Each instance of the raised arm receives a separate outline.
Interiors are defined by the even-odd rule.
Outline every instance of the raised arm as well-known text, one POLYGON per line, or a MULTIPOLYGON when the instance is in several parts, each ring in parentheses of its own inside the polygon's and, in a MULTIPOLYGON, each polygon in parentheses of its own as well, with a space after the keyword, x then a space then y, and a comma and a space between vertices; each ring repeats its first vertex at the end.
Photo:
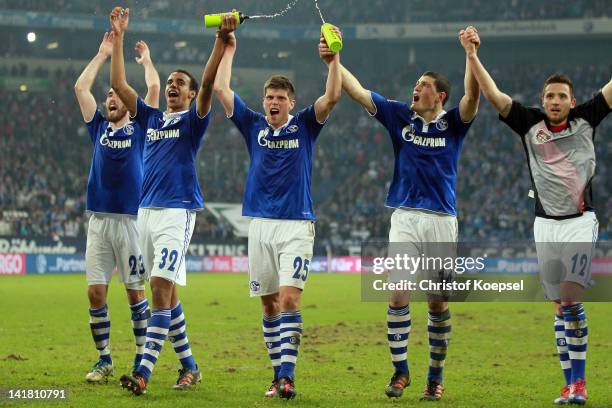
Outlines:
MULTIPOLYGON (((480 61, 477 55, 476 49, 475 47, 470 50, 466 49, 467 61, 469 68, 476 79, 485 97, 505 119, 508 115, 512 105, 512 99, 506 94, 500 91, 492 78, 480 61)), ((468 33, 464 33, 465 40, 472 42, 475 44, 480 44, 479 34, 475 30, 468 33)))
POLYGON ((235 30, 237 23, 234 15, 228 13, 223 17, 221 29, 217 33, 213 49, 205 66, 203 71, 201 85, 197 95, 196 104, 197 112, 200 117, 205 116, 210 110, 212 102, 212 96, 216 74, 220 63, 223 56, 226 42, 228 42, 228 36, 235 30))
POLYGON ((97 109, 97 105, 91 89, 100 68, 111 54, 113 46, 113 33, 106 32, 100 45, 98 52, 88 64, 78 78, 74 87, 75 92, 85 123, 92 120, 97 109))
MULTIPOLYGON (((376 108, 372 100, 371 93, 370 91, 363 88, 359 81, 352 74, 352 73, 339 63, 339 56, 338 59, 338 67, 340 71, 341 81, 342 82, 341 87, 351 98, 360 104, 374 115, 376 108)), ((328 47, 324 40, 320 40, 319 45, 319 55, 325 62, 330 61, 336 55, 328 47)), ((328 75, 328 87, 329 85, 329 79, 334 75, 331 70, 331 66, 328 75)))
POLYGON ((155 108, 159 108, 160 86, 160 80, 159 75, 153 64, 148 46, 145 42, 141 40, 136 43, 135 49, 138 55, 135 59, 137 63, 143 66, 145 71, 145 80, 147 88, 147 94, 144 100, 147 105, 155 108))
POLYGON ((110 14, 110 19, 114 34, 114 44, 111 59, 111 86, 126 106, 129 112, 132 117, 136 115, 137 100, 138 96, 135 90, 129 86, 126 79, 125 70, 123 49, 124 37, 124 33, 128 26, 129 18, 129 9, 124 9, 120 7, 115 7, 110 14))
POLYGON ((602 92, 605 99, 611 110, 612 108, 612 79, 602 88, 602 92))
POLYGON ((376 108, 371 96, 371 91, 364 88, 356 77, 344 66, 340 65, 342 80, 342 89, 355 101, 365 108, 369 112, 372 114, 376 114, 376 108))
MULTIPOLYGON (((321 59, 328 65, 328 73, 325 93, 317 99, 314 105, 316 118, 319 123, 323 123, 328 117, 334 107, 340 99, 342 87, 342 75, 340 61, 340 56, 338 52, 334 53, 328 47, 323 36, 321 34, 319 44, 319 52, 321 59)), ((333 27, 333 31, 335 31, 337 35, 341 37, 341 33, 337 27, 333 27)))
POLYGON ((223 106, 227 116, 230 117, 233 115, 234 105, 234 93, 230 86, 231 80, 233 59, 236 51, 236 39, 234 33, 228 33, 227 40, 222 59, 219 65, 214 84, 214 90, 219 100, 223 106))
POLYGON ((459 32, 459 37, 461 44, 466 51, 466 63, 464 81, 464 85, 465 93, 459 104, 459 109, 461 120, 465 123, 470 122, 475 116, 478 109, 480 94, 479 84, 472 72, 467 56, 468 51, 476 53, 476 50, 480 44, 467 40, 467 36, 474 32, 476 28, 470 26, 459 32))

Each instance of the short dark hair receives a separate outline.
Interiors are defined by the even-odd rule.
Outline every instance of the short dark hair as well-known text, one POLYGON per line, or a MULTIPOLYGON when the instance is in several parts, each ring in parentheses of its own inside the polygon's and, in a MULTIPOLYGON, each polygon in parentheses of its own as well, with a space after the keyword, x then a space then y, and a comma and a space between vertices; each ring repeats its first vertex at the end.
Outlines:
POLYGON ((278 89, 287 90, 290 98, 294 98, 295 94, 295 89, 291 81, 287 77, 280 75, 274 75, 265 82, 263 90, 264 96, 269 88, 274 89, 278 89))
POLYGON ((573 83, 571 80, 567 75, 560 73, 556 73, 548 77, 544 83, 542 90, 542 94, 544 94, 544 91, 546 87, 550 84, 556 83, 567 84, 569 87, 570 91, 570 95, 573 99, 574 93, 573 87, 573 83))
POLYGON ((443 107, 450 98, 451 90, 451 86, 450 82, 446 77, 439 73, 432 71, 427 71, 422 74, 422 76, 426 76, 434 78, 434 82, 435 88, 437 92, 446 92, 446 98, 442 102, 443 107))
POLYGON ((182 73, 188 76, 190 80, 189 89, 195 91, 197 94, 199 87, 198 89, 198 84, 196 79, 192 74, 185 70, 181 69, 178 69, 173 71, 173 73, 177 72, 178 73, 182 73))

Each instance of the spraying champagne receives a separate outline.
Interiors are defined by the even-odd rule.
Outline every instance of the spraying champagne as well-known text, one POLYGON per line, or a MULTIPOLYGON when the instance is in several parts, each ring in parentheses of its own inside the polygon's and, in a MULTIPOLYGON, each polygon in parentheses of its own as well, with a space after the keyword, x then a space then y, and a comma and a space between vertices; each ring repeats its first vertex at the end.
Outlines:
POLYGON ((334 52, 338 52, 342 49, 343 45, 341 37, 337 35, 337 33, 333 30, 333 26, 328 23, 324 23, 321 27, 321 31, 328 46, 330 50, 334 52))
POLYGON ((208 14, 204 16, 205 26, 207 28, 217 28, 221 26, 223 16, 227 14, 232 14, 235 16, 237 24, 242 24, 246 20, 250 18, 250 17, 238 11, 231 11, 233 12, 222 13, 208 14))

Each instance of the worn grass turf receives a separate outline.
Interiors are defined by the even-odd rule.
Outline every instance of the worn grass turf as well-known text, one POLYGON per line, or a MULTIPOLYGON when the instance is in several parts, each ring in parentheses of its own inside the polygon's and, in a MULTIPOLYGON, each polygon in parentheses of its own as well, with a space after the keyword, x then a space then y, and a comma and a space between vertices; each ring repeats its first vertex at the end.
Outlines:
MULTIPOLYGON (((130 371, 133 350, 129 311, 121 285, 114 281, 110 289, 111 341, 116 372, 109 384, 89 385, 83 378, 97 358, 88 327, 86 285, 83 275, 0 277, 0 387, 19 388, 63 388, 68 390, 68 400, 53 404, 42 402, 28 404, 33 406, 76 407, 271 407, 282 406, 311 407, 389 407, 402 406, 475 407, 547 407, 558 394, 562 381, 552 328, 552 305, 544 303, 456 303, 451 305, 453 329, 445 373, 446 394, 440 402, 418 402, 425 380, 428 361, 425 303, 415 303, 411 306, 412 324, 409 347, 412 384, 400 400, 388 400, 383 391, 392 371, 386 340, 386 304, 360 302, 359 276, 312 274, 304 294, 302 307, 305 331, 297 367, 297 398, 291 402, 264 399, 263 394, 272 377, 260 330, 261 314, 258 299, 248 299, 246 275, 240 274, 189 274, 187 286, 181 292, 193 353, 203 372, 204 380, 195 390, 178 393, 170 388, 176 381, 179 364, 169 343, 164 348, 145 396, 135 397, 118 387, 119 376, 130 371)), ((589 323, 589 342, 587 372, 591 407, 612 407, 612 332, 610 303, 590 303, 585 306, 589 323)), ((0 405, 25 406, 23 402, 5 402, 0 405)))

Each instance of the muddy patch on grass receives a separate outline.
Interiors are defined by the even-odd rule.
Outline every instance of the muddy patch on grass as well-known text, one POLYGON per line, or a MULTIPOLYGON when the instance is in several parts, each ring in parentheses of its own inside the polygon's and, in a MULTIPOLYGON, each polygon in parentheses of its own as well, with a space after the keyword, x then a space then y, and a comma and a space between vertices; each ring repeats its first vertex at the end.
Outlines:
POLYGON ((10 354, 6 356, 0 359, 0 360, 5 361, 25 361, 29 360, 29 358, 18 354, 10 354))

